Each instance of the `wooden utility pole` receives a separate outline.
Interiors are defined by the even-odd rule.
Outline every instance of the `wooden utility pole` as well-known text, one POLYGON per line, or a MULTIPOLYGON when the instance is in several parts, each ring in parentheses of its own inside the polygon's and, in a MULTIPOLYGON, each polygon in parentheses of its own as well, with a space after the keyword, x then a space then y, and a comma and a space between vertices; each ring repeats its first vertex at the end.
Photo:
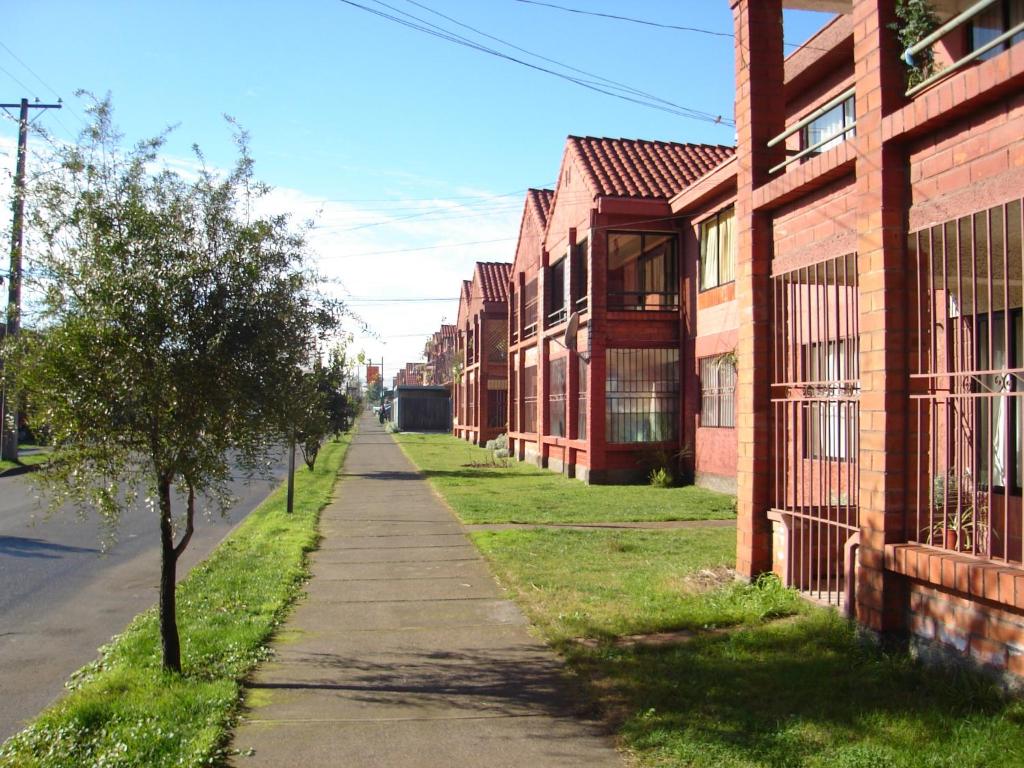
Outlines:
MULTIPOLYGON (((51 104, 29 103, 28 98, 22 98, 19 104, 0 104, 0 109, 19 108, 19 136, 14 186, 13 215, 6 334, 12 338, 16 337, 20 330, 22 271, 22 253, 24 237, 25 185, 29 118, 29 109, 61 109, 61 103, 51 104)), ((18 460, 18 404, 13 396, 9 397, 6 383, 0 393, 0 458, 14 461, 18 460)))

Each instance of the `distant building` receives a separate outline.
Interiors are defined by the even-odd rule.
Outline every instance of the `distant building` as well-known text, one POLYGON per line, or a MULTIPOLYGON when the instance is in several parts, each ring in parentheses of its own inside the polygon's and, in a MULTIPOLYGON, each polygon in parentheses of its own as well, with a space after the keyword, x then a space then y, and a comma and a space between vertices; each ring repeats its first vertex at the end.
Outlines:
POLYGON ((508 345, 507 328, 509 263, 477 262, 472 280, 463 282, 458 312, 456 356, 453 379, 455 413, 454 434, 466 440, 482 445, 507 429, 508 390, 507 365, 508 345))

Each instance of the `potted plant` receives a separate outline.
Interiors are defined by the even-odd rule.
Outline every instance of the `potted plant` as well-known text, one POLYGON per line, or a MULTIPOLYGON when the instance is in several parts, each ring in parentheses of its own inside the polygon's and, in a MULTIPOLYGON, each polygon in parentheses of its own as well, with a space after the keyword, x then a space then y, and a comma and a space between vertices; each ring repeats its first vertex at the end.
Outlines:
POLYGON ((932 484, 931 522, 925 532, 926 543, 959 552, 973 552, 980 555, 988 555, 990 528, 987 494, 975 487, 970 474, 958 475, 950 470, 945 473, 935 477, 932 484))

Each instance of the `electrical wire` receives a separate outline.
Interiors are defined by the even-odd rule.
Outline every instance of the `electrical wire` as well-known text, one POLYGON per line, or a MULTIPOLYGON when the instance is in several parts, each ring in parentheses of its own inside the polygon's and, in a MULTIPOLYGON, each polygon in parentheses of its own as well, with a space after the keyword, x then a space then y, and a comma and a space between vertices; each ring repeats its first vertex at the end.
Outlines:
POLYGON ((508 237, 489 240, 475 241, 456 243, 451 243, 401 249, 382 251, 367 252, 352 254, 343 254, 333 257, 341 259, 366 257, 370 256, 385 255, 451 248, 461 247, 475 245, 514 241, 518 238, 512 237, 508 237))
MULTIPOLYGON (((731 39, 736 36, 732 33, 695 27, 671 24, 606 13, 573 8, 538 0, 514 0, 515 2, 554 9, 570 13, 607 19, 671 30, 690 32, 731 39)), ((805 47, 811 50, 826 50, 819 48, 815 48, 804 44, 783 42, 786 47, 805 47)))
POLYGON ((587 89, 625 101, 679 116, 719 125, 734 125, 733 121, 725 117, 673 104, 664 100, 652 101, 613 91, 594 82, 588 81, 531 63, 488 47, 388 5, 380 0, 371 0, 413 20, 409 21, 351 0, 337 0, 342 3, 362 10, 406 27, 447 41, 465 47, 571 82, 587 89))

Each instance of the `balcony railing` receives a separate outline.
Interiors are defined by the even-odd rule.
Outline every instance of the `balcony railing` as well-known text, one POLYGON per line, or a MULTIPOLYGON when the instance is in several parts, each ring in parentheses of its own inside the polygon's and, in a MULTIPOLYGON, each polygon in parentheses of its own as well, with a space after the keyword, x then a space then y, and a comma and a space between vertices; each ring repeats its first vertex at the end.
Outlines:
POLYGON ((608 309, 614 311, 673 311, 679 309, 679 294, 672 292, 650 292, 628 291, 624 292, 608 292, 608 309))
MULTIPOLYGON (((769 141, 766 145, 770 148, 775 146, 797 133, 831 110, 839 106, 845 101, 855 95, 855 88, 851 87, 827 102, 810 114, 803 118, 769 141)), ((801 150, 770 169, 769 173, 774 173, 787 167, 791 164, 820 150, 824 145, 835 141, 837 137, 845 136, 856 128, 856 121, 855 119, 840 130, 832 134, 818 142, 801 150)))
MULTIPOLYGON (((935 72, 922 81, 907 89, 906 96, 913 96, 957 71, 964 66, 976 60, 1024 31, 1024 21, 973 50, 950 65, 935 72)), ((928 48, 950 32, 968 22, 993 5, 1001 2, 1001 0, 980 0, 944 24, 914 45, 907 48, 903 55, 904 61, 909 65, 913 65, 915 55, 928 48)))
POLYGON ((567 317, 567 310, 564 305, 547 314, 547 327, 551 327, 559 324, 565 321, 567 317))

